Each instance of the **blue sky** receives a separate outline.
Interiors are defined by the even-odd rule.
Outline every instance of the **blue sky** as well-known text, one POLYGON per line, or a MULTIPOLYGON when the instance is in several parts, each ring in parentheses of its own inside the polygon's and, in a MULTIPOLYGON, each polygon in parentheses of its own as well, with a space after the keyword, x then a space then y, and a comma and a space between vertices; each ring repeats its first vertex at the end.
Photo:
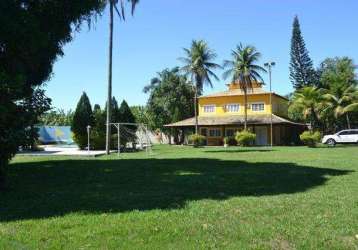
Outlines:
MULTIPOLYGON (((134 17, 129 17, 125 23, 115 19, 113 75, 113 94, 119 101, 126 99, 129 105, 145 105, 148 96, 142 92, 143 87, 162 69, 179 65, 177 58, 183 55, 182 48, 189 47, 192 39, 205 39, 218 55, 217 62, 221 64, 224 59, 229 58, 231 50, 239 43, 254 45, 262 53, 261 64, 268 60, 274 60, 277 64, 273 72, 273 90, 283 95, 293 91, 289 78, 289 62, 290 42, 293 17, 298 14, 306 45, 316 66, 326 57, 349 56, 358 64, 358 20, 357 15, 358 1, 354 0, 249 0, 223 0, 219 1, 209 0, 141 0, 134 17)), ((92 104, 99 103, 102 107, 106 100, 108 39, 108 16, 106 12, 90 30, 84 25, 81 32, 75 34, 75 39, 64 47, 65 56, 55 62, 53 75, 46 87, 48 96, 52 98, 54 108, 74 109, 82 92, 86 91, 90 98, 92 104)), ((205 88, 205 94, 225 89, 225 80, 215 82, 214 88, 205 88)), ((223 72, 217 72, 220 77, 223 72)), ((269 78, 265 74, 264 79, 269 78)))

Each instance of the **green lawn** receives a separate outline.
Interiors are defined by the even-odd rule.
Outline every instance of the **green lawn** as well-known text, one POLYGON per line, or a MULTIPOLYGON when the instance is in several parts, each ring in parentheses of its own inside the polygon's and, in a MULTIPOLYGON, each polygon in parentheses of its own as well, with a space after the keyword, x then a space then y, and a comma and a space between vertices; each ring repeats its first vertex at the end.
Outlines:
POLYGON ((0 194, 0 249, 209 249, 213 248, 238 249, 358 249, 358 241, 355 237, 358 232, 358 147, 317 148, 313 149, 302 147, 276 147, 271 150, 263 148, 206 148, 194 149, 190 147, 171 146, 157 146, 149 157, 144 152, 122 154, 121 159, 114 155, 91 159, 58 157, 16 157, 11 163, 9 176, 10 190, 0 194))

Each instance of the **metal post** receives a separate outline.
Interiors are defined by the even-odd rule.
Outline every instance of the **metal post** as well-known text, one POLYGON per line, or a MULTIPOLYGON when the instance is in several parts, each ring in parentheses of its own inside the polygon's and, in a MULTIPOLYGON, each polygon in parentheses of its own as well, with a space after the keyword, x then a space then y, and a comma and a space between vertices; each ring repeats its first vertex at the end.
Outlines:
POLYGON ((112 64, 113 44, 113 19, 114 1, 113 0, 109 1, 110 5, 109 6, 110 14, 109 29, 110 27, 109 42, 109 52, 108 61, 109 59, 108 66, 108 79, 107 100, 107 104, 106 125, 107 123, 106 132, 106 154, 109 155, 110 153, 110 145, 111 139, 110 141, 111 135, 111 124, 110 126, 111 118, 112 94, 112 64))
POLYGON ((119 126, 117 126, 118 140, 118 157, 120 154, 120 145, 121 147, 120 142, 120 124, 116 124, 119 126))
POLYGON ((147 134, 147 130, 146 126, 143 126, 144 132, 143 130, 144 135, 146 138, 146 153, 148 156, 149 139, 148 141, 147 134))
POLYGON ((272 67, 275 66, 275 62, 270 61, 264 64, 264 66, 268 68, 269 72, 269 77, 270 91, 270 95, 269 100, 271 108, 270 117, 270 146, 273 147, 273 115, 272 98, 272 67))
POLYGON ((270 117, 270 142, 272 148, 273 146, 273 119, 272 115, 273 111, 272 102, 272 79, 271 74, 272 70, 271 69, 271 65, 269 68, 269 73, 270 95, 270 104, 271 108, 270 117))
POLYGON ((88 144, 87 147, 88 154, 90 154, 90 130, 91 126, 89 124, 87 127, 88 144))

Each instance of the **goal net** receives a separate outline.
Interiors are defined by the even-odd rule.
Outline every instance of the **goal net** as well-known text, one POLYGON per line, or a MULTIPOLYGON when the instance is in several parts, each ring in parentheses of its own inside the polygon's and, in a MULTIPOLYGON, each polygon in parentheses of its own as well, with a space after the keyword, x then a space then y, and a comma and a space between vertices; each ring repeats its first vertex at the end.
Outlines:
POLYGON ((137 123, 111 123, 110 125, 117 129, 117 151, 119 156, 121 152, 129 149, 134 150, 145 150, 147 154, 152 154, 152 148, 151 133, 145 124, 137 123))

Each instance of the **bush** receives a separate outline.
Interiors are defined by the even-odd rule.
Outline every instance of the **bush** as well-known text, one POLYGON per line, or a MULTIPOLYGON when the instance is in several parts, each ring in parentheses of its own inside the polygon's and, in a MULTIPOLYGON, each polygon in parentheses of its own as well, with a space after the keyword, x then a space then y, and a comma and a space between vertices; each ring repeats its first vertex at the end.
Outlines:
POLYGON ((96 150, 104 150, 105 148, 106 137, 105 133, 100 132, 96 130, 92 130, 90 134, 90 145, 91 149, 96 150))
POLYGON ((189 136, 189 144, 193 144, 194 147, 204 146, 206 142, 206 137, 201 135, 195 134, 193 134, 189 136))
POLYGON ((315 147, 318 142, 320 141, 321 137, 321 135, 319 131, 314 132, 310 131, 305 131, 300 135, 300 139, 303 143, 309 147, 315 147))
POLYGON ((75 143, 79 146, 80 149, 85 149, 87 146, 87 136, 88 138, 87 131, 87 126, 89 125, 93 127, 94 123, 94 118, 90 102, 88 97, 84 91, 78 103, 75 111, 74 114, 71 126, 71 130, 74 134, 74 139, 75 143))
POLYGON ((253 145, 256 139, 256 134, 249 132, 251 131, 244 130, 240 132, 237 132, 235 138, 238 144, 238 145, 243 146, 248 146, 253 145))
POLYGON ((226 144, 230 146, 235 146, 237 145, 237 141, 236 141, 235 137, 231 136, 226 136, 228 137, 225 137, 223 141, 224 141, 224 144, 226 144))

